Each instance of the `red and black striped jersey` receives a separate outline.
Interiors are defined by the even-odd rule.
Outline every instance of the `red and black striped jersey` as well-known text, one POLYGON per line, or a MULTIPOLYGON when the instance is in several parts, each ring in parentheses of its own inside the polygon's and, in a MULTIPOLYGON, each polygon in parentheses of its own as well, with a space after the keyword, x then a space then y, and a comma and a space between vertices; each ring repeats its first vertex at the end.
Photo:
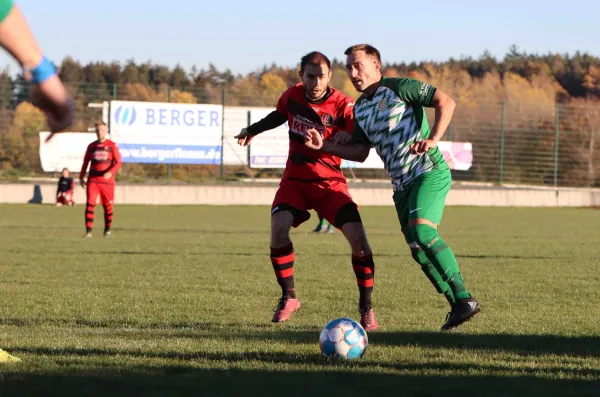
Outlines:
POLYGON ((88 182, 109 183, 115 184, 115 175, 122 163, 120 153, 116 144, 112 141, 107 139, 102 142, 95 141, 88 145, 80 173, 80 179, 83 179, 89 164, 90 166, 88 180, 88 182), (103 176, 108 172, 112 172, 112 176, 106 181, 103 176))
POLYGON ((315 102, 309 101, 305 96, 303 84, 299 83, 285 91, 279 100, 277 106, 277 112, 287 115, 290 141, 289 152, 283 179, 296 180, 311 182, 330 180, 340 180, 345 182, 345 178, 341 170, 341 164, 342 160, 338 157, 322 151, 311 150, 304 145, 304 134, 307 129, 314 128, 322 134, 325 140, 331 140, 334 134, 340 131, 353 132, 354 124, 353 108, 355 103, 352 98, 330 87, 325 97, 315 102))

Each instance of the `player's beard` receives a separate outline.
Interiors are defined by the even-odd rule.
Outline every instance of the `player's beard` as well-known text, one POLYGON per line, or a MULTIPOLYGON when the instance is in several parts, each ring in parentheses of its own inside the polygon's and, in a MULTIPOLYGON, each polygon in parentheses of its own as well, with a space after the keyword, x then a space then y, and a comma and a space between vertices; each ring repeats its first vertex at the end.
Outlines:
POLYGON ((362 80, 353 80, 355 81, 351 81, 355 89, 359 92, 363 92, 363 89, 364 85, 362 80))
POLYGON ((304 95, 305 93, 305 97, 311 101, 317 101, 323 98, 327 93, 329 89, 327 86, 324 90, 317 95, 315 96, 312 91, 306 91, 305 89, 304 95))

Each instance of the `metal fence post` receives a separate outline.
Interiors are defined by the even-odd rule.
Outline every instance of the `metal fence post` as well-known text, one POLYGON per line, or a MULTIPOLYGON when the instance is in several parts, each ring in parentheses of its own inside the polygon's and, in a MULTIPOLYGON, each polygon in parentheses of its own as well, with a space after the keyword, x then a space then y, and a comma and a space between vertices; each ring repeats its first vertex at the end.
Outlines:
POLYGON ((554 154, 554 187, 557 187, 558 177, 558 157, 559 151, 558 153, 559 135, 559 123, 560 119, 559 115, 560 109, 560 104, 557 103, 555 113, 556 111, 555 118, 555 131, 554 154))
MULTIPOLYGON (((172 182, 171 181, 171 172, 172 172, 170 163, 168 163, 167 166, 167 173, 168 183, 172 182)), ((172 88, 170 84, 168 87, 168 102, 171 103, 172 101, 172 88)))
POLYGON ((116 100, 117 98, 117 85, 118 84, 114 83, 112 85, 112 94, 113 100, 116 100))
POLYGON ((499 176, 499 184, 503 184, 504 165, 504 161, 505 139, 505 104, 504 99, 501 103, 501 125, 500 148, 500 153, 499 176))
POLYGON ((222 122, 221 129, 222 127, 221 138, 221 153, 220 164, 221 162, 220 169, 220 177, 223 178, 224 176, 224 139, 225 131, 224 127, 225 113, 225 104, 226 100, 225 95, 226 95, 225 91, 225 87, 222 87, 222 122))

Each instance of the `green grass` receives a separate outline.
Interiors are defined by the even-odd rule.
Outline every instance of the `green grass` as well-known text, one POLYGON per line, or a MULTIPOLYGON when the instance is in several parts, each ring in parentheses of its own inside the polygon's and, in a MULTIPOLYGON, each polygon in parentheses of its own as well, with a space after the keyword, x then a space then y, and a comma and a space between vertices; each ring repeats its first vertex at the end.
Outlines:
POLYGON ((439 333, 448 307, 412 260, 398 228, 392 207, 361 209, 376 261, 375 308, 383 329, 369 334, 370 346, 364 359, 356 362, 329 361, 319 356, 318 333, 327 320, 343 316, 357 318, 355 281, 346 242, 341 235, 310 235, 314 219, 292 232, 296 251, 296 286, 304 307, 285 325, 269 323, 279 292, 268 257, 269 211, 267 207, 188 207, 116 206, 114 239, 99 238, 103 216, 97 207, 98 232, 93 240, 81 240, 84 208, 1 205, 0 210, 0 288, 2 299, 0 314, 0 347, 24 359, 22 364, 0 365, 0 396, 194 396, 249 395, 305 396, 318 395, 428 396, 600 396, 600 211, 581 209, 534 209, 448 208, 440 232, 452 246, 472 294, 482 303, 483 313, 454 333, 439 333))

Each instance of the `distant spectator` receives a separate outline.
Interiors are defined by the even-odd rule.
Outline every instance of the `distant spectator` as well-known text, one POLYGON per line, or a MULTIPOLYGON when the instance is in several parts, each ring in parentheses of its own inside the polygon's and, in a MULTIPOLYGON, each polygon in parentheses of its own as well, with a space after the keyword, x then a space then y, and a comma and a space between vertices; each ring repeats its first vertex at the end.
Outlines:
POLYGON ((56 206, 60 206, 65 205, 73 206, 74 204, 73 198, 74 184, 73 178, 70 177, 69 169, 65 168, 62 170, 62 174, 58 182, 56 197, 56 206))

